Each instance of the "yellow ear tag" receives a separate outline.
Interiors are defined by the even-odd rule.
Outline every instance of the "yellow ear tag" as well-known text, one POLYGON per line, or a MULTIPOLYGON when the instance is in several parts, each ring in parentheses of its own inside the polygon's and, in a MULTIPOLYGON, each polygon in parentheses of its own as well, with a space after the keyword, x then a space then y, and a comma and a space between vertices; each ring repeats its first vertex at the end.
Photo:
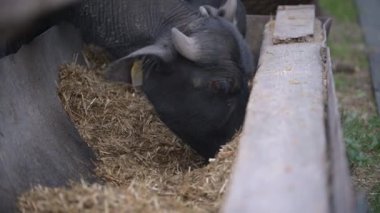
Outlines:
POLYGON ((131 69, 131 75, 132 85, 135 87, 142 86, 143 82, 143 75, 142 64, 142 60, 135 60, 131 69))

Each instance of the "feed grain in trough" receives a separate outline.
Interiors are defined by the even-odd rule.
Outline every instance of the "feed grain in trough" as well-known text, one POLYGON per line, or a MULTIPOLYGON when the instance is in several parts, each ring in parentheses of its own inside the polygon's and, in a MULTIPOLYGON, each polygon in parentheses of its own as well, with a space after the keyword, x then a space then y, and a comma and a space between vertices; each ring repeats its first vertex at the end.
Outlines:
POLYGON ((204 160, 186 145, 180 142, 157 117, 152 107, 141 93, 126 85, 106 82, 101 76, 101 68, 104 63, 104 57, 99 57, 95 54, 89 57, 87 64, 91 69, 72 64, 62 65, 60 75, 59 94, 65 109, 76 125, 83 139, 93 148, 97 156, 97 175, 105 181, 104 185, 81 183, 74 183, 70 188, 48 188, 38 187, 24 194, 19 200, 19 204, 21 212, 45 212, 49 211, 78 212, 86 211, 93 212, 102 212, 106 211, 117 212, 134 211, 149 212, 154 211, 207 212, 215 212, 220 207, 222 196, 226 187, 235 151, 237 147, 237 140, 224 147, 216 159, 208 165, 204 167, 204 160), (96 65, 90 61, 97 61, 96 65))

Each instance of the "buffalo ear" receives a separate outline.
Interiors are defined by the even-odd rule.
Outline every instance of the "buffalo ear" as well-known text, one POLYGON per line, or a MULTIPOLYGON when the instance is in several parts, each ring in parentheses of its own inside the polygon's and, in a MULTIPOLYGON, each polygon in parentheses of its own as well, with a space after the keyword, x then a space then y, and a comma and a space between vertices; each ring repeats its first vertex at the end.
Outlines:
POLYGON ((199 12, 205 17, 220 16, 218 15, 219 11, 218 9, 212 6, 208 5, 203 5, 199 7, 199 12))
POLYGON ((133 60, 131 59, 128 60, 128 58, 122 58, 123 60, 120 59, 115 61, 108 65, 107 69, 106 67, 105 75, 106 79, 113 81, 117 81, 126 83, 130 84, 132 83, 131 76, 131 69, 133 65, 133 60))
POLYGON ((218 15, 225 18, 234 24, 237 24, 237 17, 236 19, 237 13, 237 7, 238 3, 237 0, 226 0, 226 1, 218 10, 218 15))
POLYGON ((170 61, 173 56, 173 50, 170 49, 168 45, 157 44, 153 44, 139 49, 133 52, 128 55, 116 60, 107 66, 106 71, 106 78, 110 80, 123 82, 128 83, 134 83, 135 80, 140 81, 140 79, 132 79, 135 75, 131 75, 132 69, 136 60, 136 58, 140 58, 146 56, 155 56, 166 62, 170 61))
POLYGON ((237 24, 237 17, 236 19, 237 13, 237 0, 226 0, 226 1, 223 5, 218 8, 208 5, 204 5, 199 7, 199 10, 202 15, 206 17, 215 16, 213 17, 219 16, 224 18, 231 22, 235 25, 237 24))

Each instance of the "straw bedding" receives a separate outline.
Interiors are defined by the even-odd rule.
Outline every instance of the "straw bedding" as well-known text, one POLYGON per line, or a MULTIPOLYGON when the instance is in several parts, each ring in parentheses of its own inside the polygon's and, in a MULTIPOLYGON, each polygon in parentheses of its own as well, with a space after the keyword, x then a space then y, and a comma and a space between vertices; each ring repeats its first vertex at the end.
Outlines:
POLYGON ((103 184, 73 183, 68 187, 56 188, 48 188, 39 186, 23 194, 19 199, 19 208, 21 212, 215 212, 220 208, 223 196, 228 182, 232 164, 237 148, 238 136, 230 143, 224 147, 215 159, 211 159, 210 163, 205 165, 204 160, 186 145, 181 142, 157 117, 153 108, 142 93, 129 86, 105 81, 102 77, 102 71, 107 61, 103 55, 86 50, 87 67, 73 64, 62 65, 60 73, 59 95, 65 109, 75 124, 85 142, 93 149, 97 158, 96 167, 96 173, 104 182, 103 184))

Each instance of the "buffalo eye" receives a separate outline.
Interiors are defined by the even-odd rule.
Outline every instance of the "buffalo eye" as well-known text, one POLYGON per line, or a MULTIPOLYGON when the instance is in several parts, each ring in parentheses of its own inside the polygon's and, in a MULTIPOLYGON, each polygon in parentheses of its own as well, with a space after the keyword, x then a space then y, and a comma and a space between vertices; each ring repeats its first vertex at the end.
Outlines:
POLYGON ((209 83, 209 88, 213 91, 217 93, 225 94, 229 94, 233 92, 233 81, 230 79, 218 79, 216 80, 211 80, 209 83))

